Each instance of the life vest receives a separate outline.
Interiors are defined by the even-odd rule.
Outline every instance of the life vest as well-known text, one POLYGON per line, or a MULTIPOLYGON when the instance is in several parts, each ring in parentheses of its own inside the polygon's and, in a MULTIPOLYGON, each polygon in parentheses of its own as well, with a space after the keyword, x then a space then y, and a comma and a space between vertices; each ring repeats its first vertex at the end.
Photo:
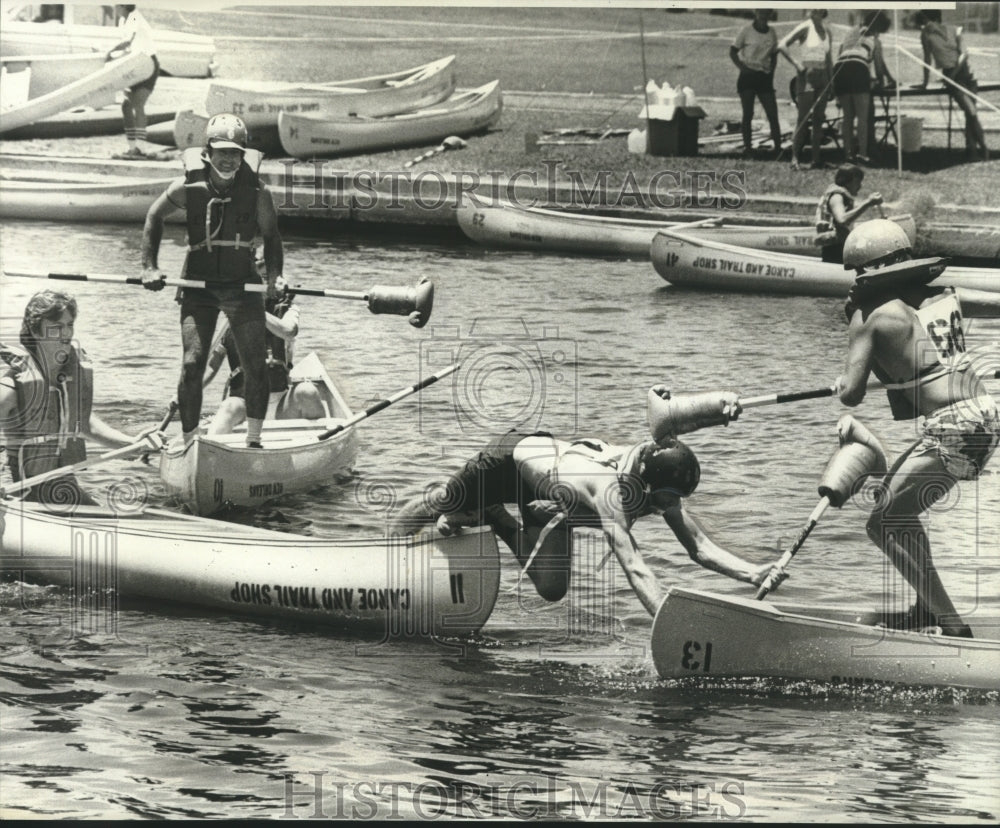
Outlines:
POLYGON ((46 378, 38 364, 28 351, 18 346, 0 344, 0 378, 12 380, 17 396, 17 410, 12 419, 3 425, 10 467, 19 480, 84 460, 86 456, 86 445, 82 434, 88 430, 93 398, 93 373, 91 364, 82 349, 72 345, 69 357, 53 384, 46 378))
POLYGON ((257 200, 260 183, 257 172, 243 160, 225 196, 217 192, 211 182, 208 163, 200 148, 189 148, 182 155, 185 169, 186 214, 188 249, 184 270, 184 278, 229 282, 239 285, 260 282, 255 265, 255 238, 258 232, 257 215, 257 200))
POLYGON ((814 245, 822 247, 839 242, 843 242, 849 233, 851 227, 839 225, 835 222, 830 206, 830 198, 835 194, 841 195, 844 201, 845 210, 852 210, 855 203, 854 198, 848 190, 841 186, 833 184, 822 195, 817 206, 815 214, 815 228, 814 245))
MULTIPOLYGON (((949 292, 937 300, 915 310, 918 323, 932 344, 936 360, 919 370, 912 378, 896 382, 884 382, 891 411, 895 420, 916 419, 920 414, 912 398, 921 386, 943 377, 967 370, 972 366, 966 351, 960 303, 955 293, 949 292)), ((928 350, 926 340, 921 340, 917 346, 923 354, 928 350)))

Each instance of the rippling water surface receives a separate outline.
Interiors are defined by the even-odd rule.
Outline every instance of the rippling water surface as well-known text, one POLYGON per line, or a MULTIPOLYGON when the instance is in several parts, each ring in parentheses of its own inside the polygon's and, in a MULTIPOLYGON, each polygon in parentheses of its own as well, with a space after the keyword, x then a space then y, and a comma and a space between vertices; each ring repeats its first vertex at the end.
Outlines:
MULTIPOLYGON (((570 596, 555 606, 514 590, 517 571, 505 554, 500 600, 481 635, 452 647, 425 643, 369 645, 331 632, 141 604, 122 607, 116 635, 66 636, 68 595, 56 588, 0 585, 2 805, 7 814, 72 818, 349 816, 645 817, 707 819, 997 822, 1000 745, 997 698, 937 692, 750 682, 697 686, 657 679, 648 651, 649 619, 613 564, 595 574, 601 544, 581 541, 570 596), (597 620, 581 630, 573 606, 597 620)), ((839 371, 847 331, 839 301, 683 292, 666 287, 648 263, 487 252, 461 245, 340 236, 332 240, 286 238, 286 274, 305 286, 364 291, 374 285, 408 285, 426 274, 437 286, 432 323, 418 332, 399 317, 370 315, 363 303, 303 297, 298 353, 316 350, 358 410, 460 357, 461 373, 364 421, 353 481, 285 499, 256 517, 258 523, 319 536, 378 536, 391 505, 454 468, 490 437, 519 419, 566 437, 595 436, 622 443, 645 439, 645 392, 658 381, 682 391, 730 388, 751 395, 828 385, 839 371)), ((704 470, 690 507, 717 541, 755 562, 770 560, 795 537, 815 504, 817 479, 834 448, 839 405, 825 400, 751 410, 732 425, 688 435, 704 470)), ((177 307, 169 296, 113 284, 71 285, 81 304, 77 333, 95 364, 97 410, 109 422, 133 432, 159 421, 173 393, 180 355, 177 307)), ((864 536, 864 512, 852 505, 828 512, 795 560, 781 594, 795 602, 905 603, 910 597, 864 536)), ((997 605, 1000 487, 995 469, 976 484, 963 484, 930 518, 935 557, 959 606, 997 605)), ((9 222, 0 233, 5 268, 133 273, 138 261, 139 228, 9 222)), ((657 518, 637 523, 635 537, 661 582, 744 595, 748 588, 695 566, 657 518)), ((94 492, 124 478, 164 505, 155 467, 123 462, 88 473, 94 492)), ((855 412, 896 453, 912 435, 913 424, 892 422, 883 398, 876 394, 855 412)), ((15 339, 24 301, 42 284, 20 278, 3 282, 2 336, 15 339)), ((175 269, 183 258, 177 230, 168 230, 160 263, 175 269)), ((972 322, 970 345, 995 342, 1000 325, 972 322)), ((214 406, 221 388, 208 389, 206 411, 214 406)))

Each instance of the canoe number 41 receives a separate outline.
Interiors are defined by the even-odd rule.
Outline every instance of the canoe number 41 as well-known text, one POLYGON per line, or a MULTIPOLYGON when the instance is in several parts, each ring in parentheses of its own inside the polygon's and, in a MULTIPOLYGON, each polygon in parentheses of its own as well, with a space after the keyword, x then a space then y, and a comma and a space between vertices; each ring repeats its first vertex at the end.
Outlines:
POLYGON ((711 642, 706 642, 703 646, 700 642, 689 640, 683 644, 683 653, 681 661, 681 665, 684 669, 695 671, 709 672, 711 662, 712 646, 711 642))

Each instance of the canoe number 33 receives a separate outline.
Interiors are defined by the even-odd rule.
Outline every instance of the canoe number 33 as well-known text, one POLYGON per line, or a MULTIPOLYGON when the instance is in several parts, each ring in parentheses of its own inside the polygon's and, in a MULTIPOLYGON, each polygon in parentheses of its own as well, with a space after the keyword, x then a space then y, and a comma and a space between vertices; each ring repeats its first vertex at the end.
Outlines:
POLYGON ((703 646, 700 642, 689 640, 684 643, 682 653, 681 665, 684 669, 695 671, 709 672, 711 662, 712 646, 711 642, 707 642, 703 646))

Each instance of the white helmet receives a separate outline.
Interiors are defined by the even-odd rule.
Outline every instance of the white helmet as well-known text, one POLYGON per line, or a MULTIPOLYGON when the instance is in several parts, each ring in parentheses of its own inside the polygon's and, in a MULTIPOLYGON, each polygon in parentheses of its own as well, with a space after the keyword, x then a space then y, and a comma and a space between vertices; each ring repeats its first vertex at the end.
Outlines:
POLYGON ((856 226, 846 238, 843 250, 843 262, 845 269, 866 270, 912 257, 912 244, 908 235, 900 225, 887 219, 872 219, 856 226))

